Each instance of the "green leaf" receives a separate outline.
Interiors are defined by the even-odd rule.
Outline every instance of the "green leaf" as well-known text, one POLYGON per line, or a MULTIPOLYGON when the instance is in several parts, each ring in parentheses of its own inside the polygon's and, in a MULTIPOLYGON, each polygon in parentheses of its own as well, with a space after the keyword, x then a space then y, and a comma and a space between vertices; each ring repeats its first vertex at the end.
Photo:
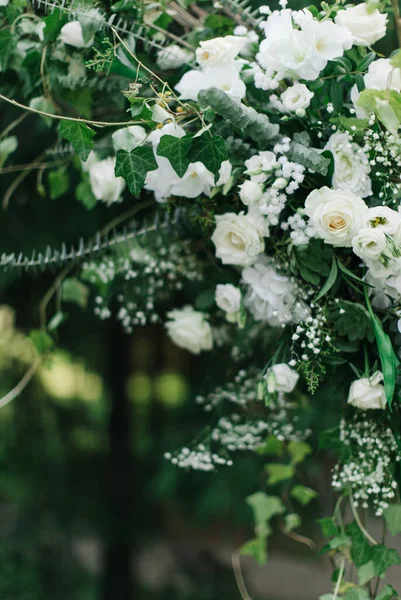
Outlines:
POLYGON ((247 542, 241 547, 240 554, 246 556, 252 556, 258 564, 262 566, 266 564, 267 558, 266 540, 261 537, 259 537, 254 539, 247 542))
POLYGON ((360 133, 369 128, 369 119, 359 119, 355 117, 346 117, 340 116, 338 120, 342 127, 353 134, 360 133))
POLYGON ((70 302, 76 304, 82 308, 86 308, 88 300, 89 294, 89 288, 84 284, 75 278, 68 278, 63 281, 62 287, 62 302, 70 302))
POLYGON ((265 469, 268 474, 268 479, 267 481, 269 485, 274 485, 280 482, 285 480, 290 479, 294 476, 295 472, 293 465, 287 465, 279 463, 271 463, 266 465, 265 469))
POLYGON ((343 93, 342 89, 340 85, 336 80, 332 80, 330 87, 330 99, 333 106, 335 112, 340 113, 343 107, 343 93))
POLYGON ((215 305, 215 288, 209 288, 202 290, 196 298, 195 303, 195 308, 201 311, 205 311, 209 309, 215 305))
MULTIPOLYGON (((31 99, 29 103, 29 107, 38 110, 52 114, 56 114, 56 110, 54 104, 48 99, 44 96, 39 96, 31 99)), ((49 128, 54 122, 54 119, 48 116, 40 115, 40 117, 46 124, 49 128)))
POLYGON ((64 167, 62 167, 56 170, 50 171, 48 176, 50 189, 50 197, 52 200, 60 197, 64 195, 68 191, 69 187, 69 177, 67 172, 64 167))
POLYGON ((167 158, 179 177, 183 177, 186 172, 191 161, 189 153, 192 143, 192 136, 186 135, 180 138, 168 135, 163 135, 160 140, 157 150, 157 155, 167 158))
POLYGON ((309 170, 320 174, 323 176, 327 175, 331 160, 312 148, 303 145, 297 142, 291 142, 290 154, 291 160, 305 167, 309 170))
POLYGON ((401 50, 397 50, 397 52, 390 58, 390 62, 393 67, 396 68, 401 68, 401 50))
POLYGON ((76 199, 80 202, 89 210, 93 209, 97 203, 97 200, 92 191, 91 185, 87 176, 77 185, 75 192, 76 199))
POLYGON ((216 175, 218 174, 222 162, 228 159, 228 156, 225 142, 221 136, 211 136, 207 133, 199 137, 193 139, 191 151, 191 162, 202 162, 209 171, 216 175))
POLYGON ((50 335, 45 331, 41 329, 35 329, 30 331, 29 336, 35 348, 40 355, 46 354, 48 352, 52 350, 54 346, 54 342, 50 335))
POLYGON ((396 505, 391 505, 383 511, 383 515, 386 521, 387 526, 390 533, 394 536, 401 533, 401 504, 394 504, 396 505))
POLYGON ((368 561, 368 562, 364 564, 360 567, 358 569, 358 579, 359 585, 363 586, 376 576, 374 565, 373 561, 368 561))
POLYGON ((63 323, 68 318, 68 314, 60 311, 58 311, 50 320, 47 327, 48 331, 53 331, 57 329, 61 323, 63 323))
POLYGON ((358 63, 356 71, 362 72, 366 71, 370 65, 375 59, 376 57, 376 53, 372 51, 365 55, 365 57, 358 63))
POLYGON ((285 530, 287 533, 292 531, 293 529, 298 528, 301 524, 301 519, 299 515, 295 513, 290 513, 285 516, 285 530))
POLYGON ((325 537, 330 537, 338 535, 339 531, 339 529, 333 518, 329 517, 325 518, 322 518, 317 521, 321 528, 322 532, 325 537))
POLYGON ((364 589, 362 588, 352 587, 347 590, 344 596, 344 600, 370 600, 370 596, 368 592, 364 589))
POLYGON ((308 455, 312 453, 312 449, 310 445, 303 441, 291 441, 288 445, 288 451, 291 457, 291 461, 292 465, 296 465, 302 462, 308 455))
POLYGON ((320 300, 324 296, 328 293, 335 283, 337 278, 338 272, 337 262, 335 257, 333 256, 331 269, 328 277, 317 296, 316 297, 316 301, 320 300))
POLYGON ((370 561, 372 557, 372 548, 369 543, 362 531, 360 529, 357 523, 354 521, 347 525, 346 529, 346 533, 351 537, 351 556, 353 561, 358 568, 370 561))
POLYGON ((300 502, 302 505, 306 505, 312 500, 318 496, 318 493, 314 490, 306 486, 301 485, 297 485, 291 490, 290 495, 300 502))
POLYGON ((331 540, 330 541, 328 545, 330 549, 336 549, 341 547, 348 546, 350 542, 348 536, 344 533, 340 533, 340 534, 336 536, 331 540))
POLYGON ((4 164, 9 156, 17 149, 18 145, 18 138, 15 136, 9 136, 0 141, 0 169, 4 164))
POLYGON ((62 27, 68 22, 68 17, 60 11, 57 7, 53 12, 44 18, 45 27, 43 31, 44 37, 45 42, 55 42, 60 32, 62 27))
POLYGON ((226 121, 245 136, 251 138, 260 143, 268 142, 279 134, 279 126, 271 123, 269 119, 266 115, 257 113, 253 108, 237 103, 233 100, 224 92, 216 88, 209 88, 211 89, 201 91, 198 98, 200 105, 205 108, 210 107, 226 121))
POLYGON ((0 32, 0 72, 6 71, 7 67, 13 51, 16 44, 17 36, 13 35, 9 30, 5 29, 0 32))
POLYGON ((116 157, 115 175, 123 177, 127 184, 130 191, 134 196, 138 197, 141 191, 148 172, 157 169, 158 165, 155 159, 153 151, 150 147, 140 146, 129 152, 122 150, 118 150, 116 157))
POLYGON ((397 550, 388 548, 383 545, 377 545, 372 548, 372 559, 374 566, 376 575, 379 576, 383 575, 389 567, 400 564, 401 560, 397 550))
POLYGON ((256 525, 260 525, 270 520, 274 515, 281 514, 285 511, 282 501, 277 496, 270 496, 262 492, 257 492, 246 498, 246 502, 252 509, 256 525))
POLYGON ((395 596, 395 598, 399 598, 399 596, 396 590, 392 586, 388 584, 383 589, 376 597, 376 600, 392 600, 395 596))
POLYGON ((258 454, 265 455, 271 455, 282 456, 284 448, 284 443, 275 436, 271 434, 266 440, 263 445, 257 448, 258 454))
POLYGON ((367 308, 371 318, 381 363, 381 368, 384 380, 384 386, 388 405, 391 409, 395 389, 395 385, 398 360, 396 356, 389 336, 385 333, 380 319, 374 314, 366 289, 365 290, 365 297, 367 308))
POLYGON ((59 131, 61 136, 71 143, 74 150, 81 160, 85 162, 87 159, 94 146, 92 139, 96 132, 83 123, 73 121, 61 120, 59 131))
POLYGON ((350 342, 366 338, 371 341, 374 335, 369 314, 363 305, 356 303, 342 300, 331 307, 329 310, 330 319, 339 335, 347 337, 350 342))

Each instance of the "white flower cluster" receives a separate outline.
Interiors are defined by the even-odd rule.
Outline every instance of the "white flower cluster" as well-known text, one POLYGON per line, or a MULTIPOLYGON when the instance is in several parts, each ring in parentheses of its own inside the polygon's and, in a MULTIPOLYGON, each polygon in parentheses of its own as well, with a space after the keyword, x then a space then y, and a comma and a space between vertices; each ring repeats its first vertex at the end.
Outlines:
POLYGON ((215 87, 222 90, 233 99, 239 102, 245 95, 246 90, 245 85, 240 76, 244 61, 236 58, 247 42, 246 38, 235 36, 226 36, 200 42, 199 47, 196 51, 196 59, 200 69, 187 72, 175 87, 179 94, 181 99, 197 101, 200 91, 215 87))
POLYGON ((191 449, 184 447, 178 453, 174 454, 166 452, 163 457, 174 465, 181 468, 209 472, 215 470, 216 466, 232 466, 233 461, 215 453, 211 453, 202 443, 191 449))
POLYGON ((395 438, 390 428, 376 421, 362 420, 356 415, 353 419, 349 420, 342 419, 340 425, 340 440, 347 449, 350 456, 344 463, 336 465, 333 471, 332 485, 335 490, 352 489, 355 508, 360 505, 367 509, 370 502, 375 509, 376 515, 380 516, 395 496, 397 485, 390 468, 395 462, 399 462, 401 458, 395 438))
POLYGON ((209 412, 225 401, 238 405, 244 406, 257 400, 257 391, 258 385, 262 378, 262 370, 252 367, 246 370, 243 369, 239 371, 232 381, 227 382, 224 386, 220 386, 206 396, 197 396, 195 400, 199 405, 203 406, 205 411, 209 412))
POLYGON ((308 315, 303 322, 297 325, 293 334, 292 333, 291 359, 289 363, 290 367, 295 367, 300 363, 304 363, 313 359, 321 353, 325 346, 331 342, 331 338, 329 334, 329 329, 324 309, 311 301, 310 308, 311 314, 308 315))
POLYGON ((293 114, 300 118, 304 117, 312 99, 314 95, 305 84, 299 83, 297 82, 287 88, 279 97, 275 94, 270 95, 270 101, 272 108, 276 109, 280 112, 286 114, 293 114))

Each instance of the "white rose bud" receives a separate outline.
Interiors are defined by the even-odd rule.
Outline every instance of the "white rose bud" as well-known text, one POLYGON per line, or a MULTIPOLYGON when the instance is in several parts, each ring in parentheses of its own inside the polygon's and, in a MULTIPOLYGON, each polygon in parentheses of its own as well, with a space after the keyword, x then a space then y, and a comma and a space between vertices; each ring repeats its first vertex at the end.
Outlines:
POLYGON ((241 292, 237 287, 231 284, 220 284, 216 286, 215 298, 217 306, 226 313, 226 317, 229 322, 233 322, 237 321, 237 317, 241 307, 241 292))
POLYGON ((219 67, 224 66, 230 63, 235 59, 246 43, 246 39, 236 36, 230 36, 220 37, 200 42, 199 47, 196 51, 196 60, 203 69, 213 67, 219 67))
POLYGON ((60 40, 65 44, 79 48, 86 48, 91 46, 94 41, 93 36, 89 41, 85 42, 83 37, 83 33, 81 23, 78 21, 72 21, 67 23, 61 28, 60 35, 60 40))
POLYGON ((254 205, 258 205, 261 199, 263 194, 263 190, 260 184, 254 181, 248 180, 239 186, 239 195, 242 202, 246 205, 250 206, 254 205))
MULTIPOLYGON (((309 90, 305 84, 297 83, 289 87, 281 94, 280 98, 283 105, 287 112, 295 112, 298 110, 302 110, 304 115, 305 113, 304 109, 308 108, 312 99, 314 94, 309 90)), ((302 114, 299 116, 303 116, 302 114)))
POLYGON ((362 228, 352 240, 352 247, 355 254, 362 259, 366 261, 377 260, 381 257, 387 246, 387 241, 385 233, 382 230, 370 228, 362 228))
POLYGON ((370 46, 385 36, 386 32, 387 19, 387 15, 381 13, 376 9, 372 10, 365 1, 357 5, 338 12, 335 20, 336 24, 340 25, 347 29, 353 37, 354 44, 361 46, 370 46))
POLYGON ((353 193, 349 191, 341 190, 332 190, 327 187, 323 187, 310 193, 305 202, 305 213, 310 219, 317 236, 324 240, 325 243, 340 247, 351 247, 353 239, 363 225, 368 208, 364 201, 353 193))
POLYGON ((190 306, 185 306, 184 308, 171 311, 167 314, 169 320, 165 325, 169 336, 174 343, 178 346, 185 349, 194 354, 198 354, 204 350, 211 350, 213 346, 213 335, 211 327, 207 320, 205 314, 195 310, 190 306))
POLYGON ((363 410, 374 409, 385 409, 387 402, 384 386, 380 383, 383 381, 383 376, 381 372, 377 371, 369 378, 362 378, 353 382, 350 387, 348 399, 348 403, 363 410))
POLYGON ((266 377, 269 393, 280 392, 289 393, 293 391, 299 379, 299 374, 288 366, 286 363, 281 363, 275 365, 268 370, 266 377))
POLYGON ((238 214, 234 213, 224 213, 226 214, 216 216, 216 227, 211 239, 215 246, 216 250, 216 256, 222 260, 223 264, 240 265, 245 266, 251 264, 259 254, 263 252, 264 248, 264 243, 261 230, 257 228, 250 218, 242 213, 238 214))

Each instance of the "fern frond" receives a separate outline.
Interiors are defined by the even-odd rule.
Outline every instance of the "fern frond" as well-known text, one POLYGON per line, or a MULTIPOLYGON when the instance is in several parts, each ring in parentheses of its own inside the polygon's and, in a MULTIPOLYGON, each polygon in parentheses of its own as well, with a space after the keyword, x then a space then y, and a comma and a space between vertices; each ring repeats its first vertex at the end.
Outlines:
POLYGON ((81 238, 77 244, 68 249, 64 242, 59 250, 54 250, 49 247, 43 252, 38 252, 34 250, 30 256, 22 253, 18 254, 7 254, 3 253, 0 257, 0 269, 6 270, 13 269, 24 271, 44 271, 49 268, 57 269, 72 262, 78 263, 97 256, 109 250, 147 235, 153 232, 163 232, 167 238, 167 243, 173 228, 179 226, 181 209, 177 209, 172 213, 165 212, 163 220, 160 216, 160 210, 153 214, 149 220, 144 222, 139 226, 135 226, 104 235, 98 232, 92 240, 86 242, 81 238))
POLYGON ((250 25, 255 28, 263 18, 259 16, 258 9, 253 9, 249 4, 249 0, 224 0, 224 9, 228 9, 233 15, 237 15, 238 17, 244 25, 250 25))

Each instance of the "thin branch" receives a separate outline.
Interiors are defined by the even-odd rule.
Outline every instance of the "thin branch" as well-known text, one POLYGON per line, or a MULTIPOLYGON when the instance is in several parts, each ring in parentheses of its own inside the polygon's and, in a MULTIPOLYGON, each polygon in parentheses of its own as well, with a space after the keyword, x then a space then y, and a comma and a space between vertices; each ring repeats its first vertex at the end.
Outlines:
POLYGON ((28 370, 16 386, 0 399, 0 409, 4 407, 16 398, 26 387, 31 380, 35 373, 38 367, 41 362, 41 358, 37 357, 28 370))
POLYGON ((394 16, 396 28, 399 47, 401 47, 401 20, 399 4, 399 0, 392 0, 392 4, 394 13, 394 16))
POLYGON ((343 556, 341 563, 337 580, 333 596, 333 600, 337 599, 341 584, 342 579, 344 574, 345 566, 345 559, 343 556))
POLYGON ((240 561, 240 554, 238 550, 232 554, 232 565, 237 585, 240 593, 243 600, 252 600, 252 599, 248 592, 243 578, 241 566, 240 561))
POLYGON ((19 117, 10 123, 0 134, 0 139, 1 139, 7 136, 9 132, 10 132, 22 122, 25 118, 29 116, 29 114, 27 113, 22 113, 19 117))
POLYGON ((354 518, 360 529, 368 541, 374 545, 378 545, 378 542, 371 536, 362 523, 362 522, 357 511, 354 506, 354 502, 353 498, 352 491, 350 491, 350 504, 351 508, 354 518))

